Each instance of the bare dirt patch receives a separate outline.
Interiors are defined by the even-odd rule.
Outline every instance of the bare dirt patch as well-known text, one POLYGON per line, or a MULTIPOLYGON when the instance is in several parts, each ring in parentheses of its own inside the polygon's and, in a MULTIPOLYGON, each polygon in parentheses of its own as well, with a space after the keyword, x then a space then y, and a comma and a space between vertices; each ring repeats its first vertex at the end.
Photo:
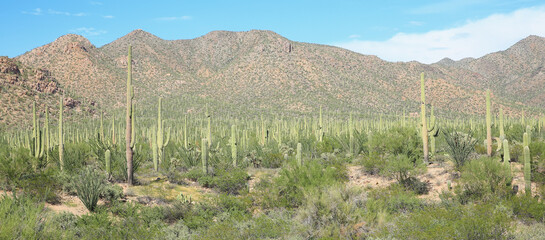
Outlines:
MULTIPOLYGON (((434 163, 428 166, 426 173, 418 177, 422 181, 429 182, 430 189, 428 193, 424 195, 420 195, 419 198, 429 200, 436 201, 440 201, 439 195, 444 191, 448 191, 448 181, 452 181, 452 173, 454 172, 452 164, 449 162, 445 163, 440 164, 434 163)), ((454 184, 451 183, 452 188, 454 184)))
MULTIPOLYGON (((71 213, 77 216, 82 216, 80 215, 88 214, 89 212, 85 206, 77 196, 73 196, 64 194, 62 194, 58 197, 60 198, 60 202, 59 204, 55 204, 45 203, 45 207, 56 213, 60 213, 65 212, 71 213)), ((104 204, 100 199, 98 205, 100 205, 104 204)))
POLYGON ((348 185, 351 186, 366 188, 366 189, 373 188, 384 188, 395 182, 395 180, 384 177, 377 175, 372 175, 365 172, 361 166, 348 166, 348 170, 349 180, 348 185))
MULTIPOLYGON (((439 164, 435 163, 428 166, 427 172, 417 177, 419 180, 430 183, 430 190, 428 194, 420 195, 419 198, 429 200, 436 201, 440 200, 439 196, 442 192, 447 190, 448 186, 447 182, 452 179, 452 168, 451 164, 445 163, 439 164)), ((348 185, 351 186, 366 188, 366 189, 383 188, 387 187, 393 183, 395 183, 396 180, 377 175, 372 175, 364 172, 361 166, 349 166, 348 169, 349 180, 348 185)))

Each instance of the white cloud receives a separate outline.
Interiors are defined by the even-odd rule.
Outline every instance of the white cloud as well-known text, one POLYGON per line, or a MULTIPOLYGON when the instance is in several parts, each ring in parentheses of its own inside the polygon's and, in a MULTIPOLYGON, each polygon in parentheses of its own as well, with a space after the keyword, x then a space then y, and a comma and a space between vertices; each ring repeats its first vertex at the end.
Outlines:
POLYGON ((97 6, 103 5, 103 3, 98 1, 91 1, 90 4, 93 5, 99 5, 97 6))
POLYGON ((105 15, 107 16, 102 16, 103 18, 108 19, 112 19, 115 17, 111 15, 105 15))
POLYGON ((54 10, 50 9, 49 8, 47 13, 53 15, 60 15, 71 16, 75 16, 79 17, 82 16, 86 16, 86 14, 84 13, 74 13, 59 11, 54 10))
POLYGON ((48 9, 45 13, 41 8, 36 8, 29 12, 28 11, 24 11, 22 12, 23 14, 36 15, 44 15, 44 13, 50 15, 55 15, 74 16, 78 17, 85 16, 88 14, 82 12, 78 13, 72 13, 68 12, 58 11, 52 9, 48 9))
POLYGON ((107 31, 103 30, 98 30, 92 27, 89 28, 85 27, 81 27, 79 28, 78 28, 70 30, 70 32, 82 35, 87 37, 92 36, 96 36, 107 33, 107 31))
POLYGON ((416 26, 420 26, 424 25, 424 22, 416 21, 409 21, 409 25, 416 26))
POLYGON ((480 57, 488 53, 503 50, 529 35, 545 36, 545 6, 520 9, 509 14, 495 14, 480 20, 468 21, 463 26, 447 29, 430 31, 425 33, 399 33, 384 41, 369 41, 355 40, 333 44, 363 54, 372 54, 389 61, 407 61, 416 60, 425 63, 432 63, 447 57, 457 60, 467 57, 480 57))
POLYGON ((190 16, 182 16, 178 17, 163 17, 157 18, 154 20, 163 21, 169 21, 186 20, 190 20, 193 18, 190 16))
POLYGON ((353 34, 349 36, 349 38, 354 39, 360 38, 361 36, 357 34, 353 34))
POLYGON ((37 16, 38 15, 42 15, 43 13, 43 12, 41 8, 36 8, 29 12, 25 11, 21 12, 24 14, 35 15, 37 16))

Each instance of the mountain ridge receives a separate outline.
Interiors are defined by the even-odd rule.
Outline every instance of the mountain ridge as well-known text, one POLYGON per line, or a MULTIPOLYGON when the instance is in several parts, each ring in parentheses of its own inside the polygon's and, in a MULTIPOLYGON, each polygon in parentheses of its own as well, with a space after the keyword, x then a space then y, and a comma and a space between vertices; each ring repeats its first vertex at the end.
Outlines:
POLYGON ((528 54, 545 51, 545 39, 537 36, 530 36, 518 42, 510 48, 475 59, 468 58, 457 61, 445 59, 433 64, 423 64, 415 61, 407 62, 388 62, 372 55, 365 55, 332 46, 292 41, 274 32, 266 30, 254 30, 242 32, 214 31, 193 39, 165 40, 141 29, 137 29, 103 46, 97 48, 82 36, 70 34, 62 36, 53 42, 32 50, 15 58, 26 65, 49 70, 60 83, 88 100, 96 101, 101 106, 122 107, 124 87, 126 76, 126 53, 128 45, 133 45, 133 74, 138 105, 151 105, 159 97, 197 101, 222 102, 229 106, 262 111, 282 110, 300 112, 316 111, 321 104, 326 110, 346 112, 351 111, 385 113, 406 110, 416 113, 419 103, 419 74, 423 71, 426 75, 428 100, 440 112, 460 112, 468 114, 484 114, 484 89, 491 88, 495 104, 502 106, 507 114, 519 115, 524 105, 527 112, 542 110, 541 102, 545 97, 538 89, 545 87, 545 76, 542 69, 545 59, 538 54, 528 54), (531 77, 530 83, 525 77, 531 77))

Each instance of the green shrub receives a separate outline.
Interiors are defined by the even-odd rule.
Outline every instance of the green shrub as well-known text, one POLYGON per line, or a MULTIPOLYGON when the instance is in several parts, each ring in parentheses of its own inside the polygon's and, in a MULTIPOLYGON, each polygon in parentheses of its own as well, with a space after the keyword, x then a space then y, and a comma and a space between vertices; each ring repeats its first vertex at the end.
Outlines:
POLYGON ((520 162, 523 156, 523 148, 522 144, 515 143, 511 145, 510 146, 510 157, 512 162, 520 162))
POLYGON ((219 196, 212 199, 213 203, 217 208, 217 212, 228 214, 231 218, 235 218, 240 221, 242 219, 246 218, 251 217, 250 209, 252 206, 252 201, 247 197, 227 195, 228 194, 220 194, 219 196))
POLYGON ((541 223, 535 223, 530 225, 518 224, 516 227, 517 230, 513 232, 514 238, 516 240, 529 240, 542 239, 545 234, 545 224, 541 223))
POLYGON ((35 239, 39 238, 43 229, 43 212, 44 210, 43 203, 37 203, 35 202, 27 196, 20 196, 16 199, 6 196, 0 196, 0 239, 35 239))
POLYGON ((283 207, 290 208, 295 208, 301 205, 304 199, 304 192, 310 189, 322 186, 327 186, 343 182, 347 180, 346 167, 338 162, 323 162, 322 164, 317 161, 307 161, 301 167, 295 163, 291 163, 281 170, 278 177, 274 178, 271 183, 264 182, 256 186, 258 201, 265 208, 283 207))
POLYGON ((9 148, 7 144, 5 145, 0 145, 0 172, 1 182, 3 186, 10 190, 15 188, 21 184, 21 179, 26 176, 33 175, 32 158, 28 150, 24 148, 9 148))
POLYGON ((475 200, 485 200, 492 199, 496 196, 507 196, 511 191, 511 185, 512 179, 510 167, 502 163, 497 159, 485 157, 470 162, 462 169, 461 176, 459 183, 456 188, 456 192, 461 203, 466 203, 475 200))
POLYGON ((365 155, 361 161, 361 163, 363 170, 367 173, 373 175, 379 174, 379 173, 384 171, 385 166, 385 162, 386 160, 382 158, 379 154, 374 153, 370 153, 370 155, 366 156, 365 155))
POLYGON ((394 184, 385 189, 373 189, 369 194, 368 200, 366 206, 374 219, 377 213, 384 210, 391 214, 404 213, 412 212, 413 211, 424 208, 425 206, 424 202, 416 197, 415 193, 411 191, 407 191, 404 187, 400 185, 394 184))
POLYGON ((506 139, 509 139, 510 143, 514 141, 521 142, 522 142, 523 135, 526 131, 526 126, 521 124, 513 124, 506 128, 505 127, 505 131, 506 139))
POLYGON ((382 155, 404 155, 409 158, 411 162, 415 163, 418 161, 422 161, 423 157, 423 151, 421 138, 416 129, 412 127, 394 127, 382 132, 374 133, 369 141, 370 148, 369 150, 370 154, 374 153, 382 155))
POLYGON ((286 213, 282 211, 272 211, 265 214, 261 214, 242 224, 237 225, 239 229, 243 232, 243 239, 283 239, 281 238, 290 239, 295 239, 295 237, 290 238, 291 229, 297 227, 298 223, 292 220, 291 216, 286 213))
POLYGON ((518 218, 527 222, 531 220, 537 221, 542 223, 545 222, 545 203, 541 202, 537 199, 533 197, 524 194, 519 196, 513 196, 509 201, 513 210, 513 214, 518 218))
POLYGON ((212 182, 212 187, 216 187, 219 191, 223 193, 234 194, 238 194, 238 192, 247 188, 247 181, 249 180, 249 176, 245 170, 237 168, 233 168, 231 169, 222 169, 218 171, 212 182))
POLYGON ((192 181, 196 181, 195 182, 204 175, 202 168, 203 167, 193 167, 188 171, 184 173, 183 172, 183 177, 184 177, 192 181))
POLYGON ((48 168, 34 174, 28 175, 23 178, 19 180, 18 188, 22 189, 24 193, 32 196, 40 200, 43 200, 49 203, 58 203, 61 199, 57 196, 57 192, 61 189, 61 184, 58 180, 57 174, 57 170, 53 168, 48 168))
POLYGON ((117 185, 113 185, 109 184, 105 186, 103 191, 100 196, 102 198, 111 203, 112 202, 113 202, 124 197, 123 188, 117 185))
POLYGON ((93 212, 96 208, 98 200, 104 189, 105 181, 105 176, 95 169, 91 167, 87 167, 82 170, 78 179, 76 180, 75 185, 77 192, 78 197, 83 203, 89 211, 93 212))
POLYGON ((185 225, 183 220, 180 220, 173 224, 164 229, 164 235, 165 233, 164 239, 167 240, 189 239, 190 239, 191 236, 189 228, 185 225))
POLYGON ((295 217, 296 221, 301 222, 312 230, 306 238, 333 238, 337 239, 346 238, 354 234, 357 229, 352 226, 362 221, 365 213, 366 194, 359 189, 355 188, 348 188, 343 185, 333 185, 312 190, 305 194, 304 204, 298 208, 295 217))
POLYGON ((492 239, 510 239, 510 219, 505 211, 497 208, 494 205, 484 204, 482 205, 469 205, 463 206, 457 205, 447 208, 435 206, 428 207, 410 214, 398 217, 387 229, 389 233, 384 235, 400 239, 492 239))

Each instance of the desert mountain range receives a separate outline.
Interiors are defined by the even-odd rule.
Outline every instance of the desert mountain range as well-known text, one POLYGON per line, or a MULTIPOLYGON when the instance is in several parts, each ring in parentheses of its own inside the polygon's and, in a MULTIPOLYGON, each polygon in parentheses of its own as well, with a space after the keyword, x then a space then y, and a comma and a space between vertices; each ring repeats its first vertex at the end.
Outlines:
POLYGON ((0 113, 4 122, 19 111, 26 111, 34 99, 47 99, 44 104, 53 103, 59 93, 65 91, 82 104, 83 112, 94 114, 92 109, 110 109, 123 107, 126 81, 127 49, 130 44, 133 48, 133 79, 137 104, 143 108, 151 107, 159 96, 176 106, 170 108, 184 112, 196 107, 195 103, 221 103, 224 107, 264 111, 315 112, 321 104, 326 111, 387 113, 405 111, 409 113, 419 111, 420 90, 420 73, 424 71, 426 78, 427 103, 435 105, 436 113, 484 114, 484 90, 491 89, 494 108, 502 107, 507 114, 518 115, 523 110, 529 113, 541 112, 545 98, 545 37, 529 36, 503 51, 492 53, 476 59, 468 58, 456 61, 446 58, 434 64, 423 64, 415 61, 407 62, 387 62, 375 56, 361 54, 337 47, 291 41, 271 31, 255 30, 244 32, 214 31, 198 38, 185 40, 165 40, 142 30, 136 30, 110 43, 98 48, 82 36, 71 34, 62 36, 53 42, 31 50, 13 59, 0 58, 0 83, 2 87, 2 108, 0 113), (27 86, 19 81, 18 86, 30 93, 18 93, 12 78, 26 79, 27 86), (26 70, 22 73, 8 69, 10 64, 26 70), (54 82, 55 87, 49 85, 40 81, 54 82), (22 107, 8 107, 18 103, 22 107))

